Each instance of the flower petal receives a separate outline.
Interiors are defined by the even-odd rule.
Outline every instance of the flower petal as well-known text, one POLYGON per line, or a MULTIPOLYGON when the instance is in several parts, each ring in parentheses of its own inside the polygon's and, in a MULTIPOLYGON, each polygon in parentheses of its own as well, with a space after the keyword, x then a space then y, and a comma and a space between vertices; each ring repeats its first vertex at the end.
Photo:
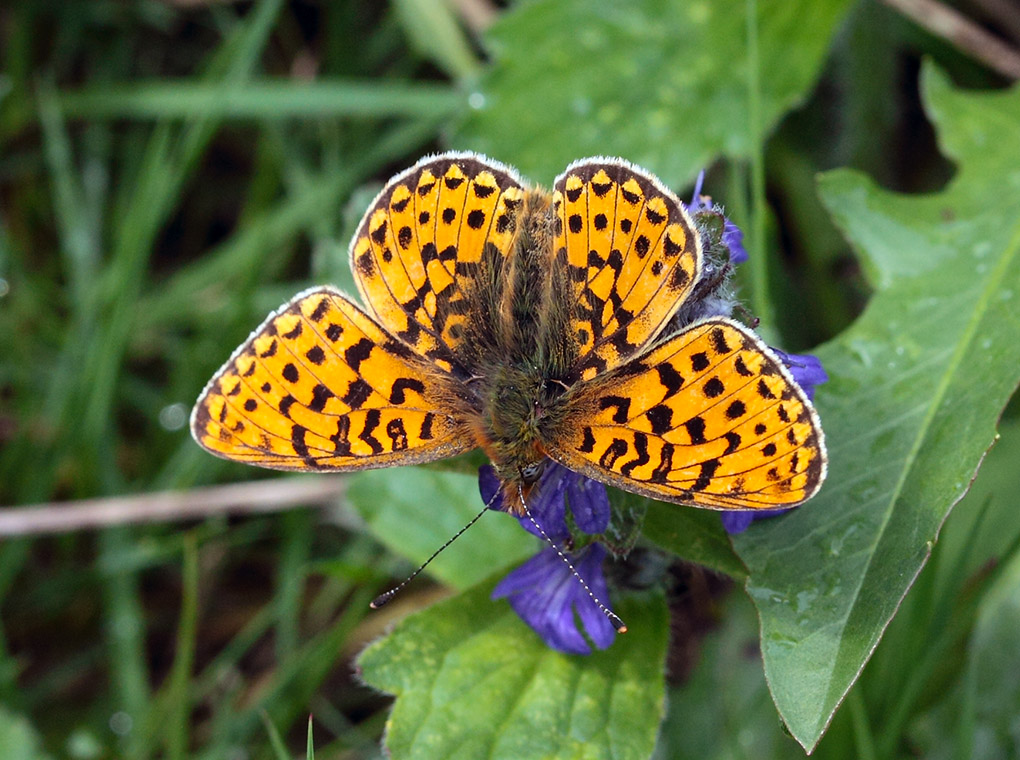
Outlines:
POLYGON ((780 350, 772 348, 790 371, 794 379, 805 392, 809 399, 813 400, 816 386, 827 382, 829 377, 818 358, 812 355, 804 354, 788 354, 780 350))
POLYGON ((743 263, 749 259, 749 255, 743 244, 743 232, 738 226, 727 217, 725 217, 725 222, 722 240, 729 252, 730 262, 735 265, 743 263))
MULTIPOLYGON (((569 536, 565 518, 564 494, 566 485, 565 476, 573 473, 548 459, 545 469, 540 479, 535 485, 528 499, 529 512, 550 538, 561 540, 569 536)), ((543 536, 529 517, 527 515, 517 518, 524 529, 539 537, 543 536)))
MULTIPOLYGON (((588 636, 598 649, 607 649, 613 642, 616 635, 616 629, 605 614, 584 590, 580 588, 583 598, 579 595, 574 605, 583 627, 588 636)), ((599 544, 592 544, 576 566, 579 575, 586 579, 593 594, 605 604, 609 603, 609 590, 602 568, 602 563, 607 551, 599 544)))
POLYGON ((791 507, 782 509, 738 510, 724 512, 720 515, 723 526, 728 534, 737 534, 743 532, 756 520, 768 518, 784 514, 791 511, 791 507))
MULTIPOLYGON (((615 636, 614 628, 552 547, 540 552, 523 565, 512 572, 497 585, 492 594, 493 599, 507 597, 513 609, 552 649, 574 654, 590 654, 591 648, 577 627, 578 617, 588 635, 598 648, 603 649, 611 644, 615 636)), ((575 568, 599 597, 608 601, 608 589, 602 569, 605 552, 601 546, 593 544, 575 557, 575 568)))
POLYGON ((580 530, 589 534, 600 534, 608 528, 611 513, 609 498, 604 484, 573 472, 569 472, 564 477, 566 494, 575 522, 580 530))
POLYGON ((484 504, 488 504, 490 509, 501 511, 505 509, 501 491, 501 482, 494 469, 491 465, 486 464, 479 467, 479 489, 482 500, 484 504))

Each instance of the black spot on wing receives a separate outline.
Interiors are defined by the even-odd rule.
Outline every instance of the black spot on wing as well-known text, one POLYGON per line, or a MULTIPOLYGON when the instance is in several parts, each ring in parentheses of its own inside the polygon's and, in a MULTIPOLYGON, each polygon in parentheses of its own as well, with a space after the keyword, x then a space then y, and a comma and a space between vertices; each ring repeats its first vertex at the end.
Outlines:
POLYGON ((377 454, 382 453, 383 449, 381 442, 373 436, 373 432, 378 427, 381 416, 380 410, 376 409, 370 409, 365 416, 365 422, 362 431, 357 437, 366 443, 370 448, 373 454, 377 454))
POLYGON ((629 477, 635 468, 645 465, 650 461, 650 456, 648 452, 648 437, 643 433, 637 431, 634 435, 634 448, 637 455, 636 458, 626 463, 620 470, 623 475, 629 477))
POLYGON ((405 391, 412 390, 420 394, 424 392, 424 385, 420 380, 413 378, 397 378, 391 387, 390 402, 396 404, 403 404, 406 400, 405 391))
POLYGON ((706 426, 703 418, 699 416, 695 416, 688 420, 684 425, 688 432, 692 444, 696 445, 705 443, 706 441, 704 434, 706 426))
POLYGON ((665 362, 655 367, 660 382, 667 390, 664 400, 676 394, 680 390, 684 383, 684 379, 671 364, 665 362))
POLYGON ((704 491, 710 484, 713 476, 720 463, 718 459, 712 459, 701 463, 701 471, 695 483, 691 486, 691 490, 696 491, 704 491))
POLYGON ((725 392, 725 387, 720 378, 714 376, 705 383, 703 387, 703 391, 706 397, 711 398, 715 398, 721 395, 725 392))
POLYGON ((735 400, 726 408, 726 415, 728 419, 736 419, 742 416, 746 413, 746 406, 741 400, 735 400))
POLYGON ((425 414, 419 435, 422 440, 431 440, 433 437, 433 427, 435 415, 430 412, 425 414))
POLYGON ((628 420, 630 402, 629 398, 618 396, 606 396, 599 399, 599 406, 600 410, 605 410, 611 408, 616 409, 612 417, 613 421, 619 424, 625 424, 628 420))
POLYGON ((322 412, 328 400, 334 396, 333 392, 323 384, 318 383, 313 390, 313 396, 308 408, 316 412, 322 412))
POLYGON ((715 352, 721 354, 727 354, 732 350, 727 342, 724 331, 720 328, 716 327, 711 331, 711 339, 715 352))
POLYGON ((615 464, 618 459, 627 453, 629 447, 626 441, 615 437, 610 444, 605 450, 600 458, 599 463, 602 467, 609 470, 613 470, 615 464))
POLYGON ((398 451, 407 449, 408 443, 406 431, 402 420, 398 418, 394 418, 387 422, 385 429, 391 443, 390 449, 393 451, 398 451))
POLYGON ((325 354, 323 350, 320 346, 316 345, 310 348, 306 353, 306 357, 315 365, 322 365, 325 360, 325 354))
POLYGON ((659 404, 649 409, 645 414, 651 425, 652 432, 657 435, 662 435, 672 428, 672 409, 664 404, 659 404))
POLYGON ((367 382, 360 378, 356 378, 349 385, 346 393, 341 399, 347 406, 353 409, 359 409, 371 394, 373 389, 367 382))
POLYGON ((317 305, 310 316, 310 319, 314 322, 320 322, 329 309, 330 298, 324 296, 317 305))
POLYGON ((592 431, 591 427, 585 426, 583 432, 583 439, 581 444, 578 448, 578 451, 585 453, 592 453, 596 442, 592 431))
POLYGON ((467 221, 468 226, 474 229, 479 229, 485 224, 485 213, 478 209, 474 209, 468 214, 467 221))
POLYGON ((344 353, 344 359, 348 366, 356 372, 359 372, 361 363, 369 357, 374 346, 373 342, 367 338, 361 338, 357 343, 353 344, 346 349, 344 353))

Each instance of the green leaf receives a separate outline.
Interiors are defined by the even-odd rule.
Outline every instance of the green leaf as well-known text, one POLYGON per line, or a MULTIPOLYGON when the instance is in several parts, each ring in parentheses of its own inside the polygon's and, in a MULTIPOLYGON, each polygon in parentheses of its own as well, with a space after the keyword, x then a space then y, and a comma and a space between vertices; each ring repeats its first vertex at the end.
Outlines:
MULTIPOLYGON (((749 124, 746 0, 640 0, 624 3, 592 3, 587 0, 544 0, 519 4, 499 18, 486 37, 494 62, 469 101, 474 108, 457 130, 453 143, 512 163, 533 179, 548 182, 573 160, 588 155, 620 155, 655 172, 667 185, 680 186, 721 154, 745 158, 755 146, 749 124)), ((759 3, 760 126, 765 132, 775 126, 782 114, 806 96, 815 80, 834 29, 851 2, 847 0, 788 0, 759 3)))
POLYGON ((660 595, 628 597, 617 606, 631 628, 606 650, 587 656, 566 655, 549 650, 503 601, 490 601, 491 581, 403 620, 388 637, 369 646, 358 660, 365 680, 371 685, 398 696, 387 724, 386 746, 394 759, 447 757, 525 760, 529 758, 646 758, 651 754, 664 706, 663 664, 668 634, 667 611, 660 595))
POLYGON ((683 558, 716 570, 738 580, 746 579, 747 570, 735 552, 717 513, 705 510, 686 508, 660 502, 649 501, 648 510, 643 527, 644 535, 659 546, 683 558))
POLYGON ((1020 151, 1020 88, 1007 93, 973 94, 955 90, 940 72, 928 65, 923 80, 926 106, 938 130, 943 151, 958 163, 958 174, 942 193, 921 197, 901 196, 882 190, 866 177, 850 171, 831 172, 821 179, 822 199, 863 259, 877 292, 862 317, 848 331, 818 352, 832 378, 818 393, 818 409, 829 441, 830 475, 818 498, 779 521, 762 521, 734 541, 751 574, 746 587, 759 608, 766 673, 774 699, 791 732, 806 749, 814 747, 926 559, 949 510, 964 495, 995 435, 996 420, 1020 379, 1020 151))
MULTIPOLYGON (((483 506, 478 490, 477 477, 420 468, 402 468, 398 470, 381 470, 362 473, 352 478, 348 493, 349 500, 365 521, 373 535, 397 554, 418 563, 422 563, 471 520, 483 506)), ((443 582, 459 589, 470 587, 499 570, 519 563, 536 553, 536 540, 520 527, 516 519, 504 513, 493 512, 486 514, 461 538, 445 549, 429 566, 429 572, 443 582)))

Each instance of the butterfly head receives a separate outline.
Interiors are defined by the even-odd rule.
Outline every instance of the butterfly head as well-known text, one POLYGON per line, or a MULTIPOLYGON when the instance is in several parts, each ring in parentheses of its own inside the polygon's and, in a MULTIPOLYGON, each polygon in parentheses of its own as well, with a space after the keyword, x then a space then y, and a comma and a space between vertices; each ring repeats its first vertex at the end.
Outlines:
POLYGON ((527 502, 533 490, 546 470, 546 466, 549 461, 544 454, 535 449, 531 461, 516 462, 507 460, 497 456, 490 456, 494 470, 500 479, 502 486, 502 500, 503 508, 508 512, 519 517, 525 514, 524 506, 521 502, 522 498, 527 502))

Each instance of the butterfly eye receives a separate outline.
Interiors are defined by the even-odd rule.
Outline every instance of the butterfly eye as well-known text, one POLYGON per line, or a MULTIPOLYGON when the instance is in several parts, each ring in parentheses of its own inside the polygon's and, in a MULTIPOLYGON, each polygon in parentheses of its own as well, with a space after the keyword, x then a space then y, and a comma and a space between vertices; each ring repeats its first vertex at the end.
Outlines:
POLYGON ((532 485, 539 479, 544 469, 545 461, 544 460, 524 466, 520 471, 523 482, 527 485, 532 485))

